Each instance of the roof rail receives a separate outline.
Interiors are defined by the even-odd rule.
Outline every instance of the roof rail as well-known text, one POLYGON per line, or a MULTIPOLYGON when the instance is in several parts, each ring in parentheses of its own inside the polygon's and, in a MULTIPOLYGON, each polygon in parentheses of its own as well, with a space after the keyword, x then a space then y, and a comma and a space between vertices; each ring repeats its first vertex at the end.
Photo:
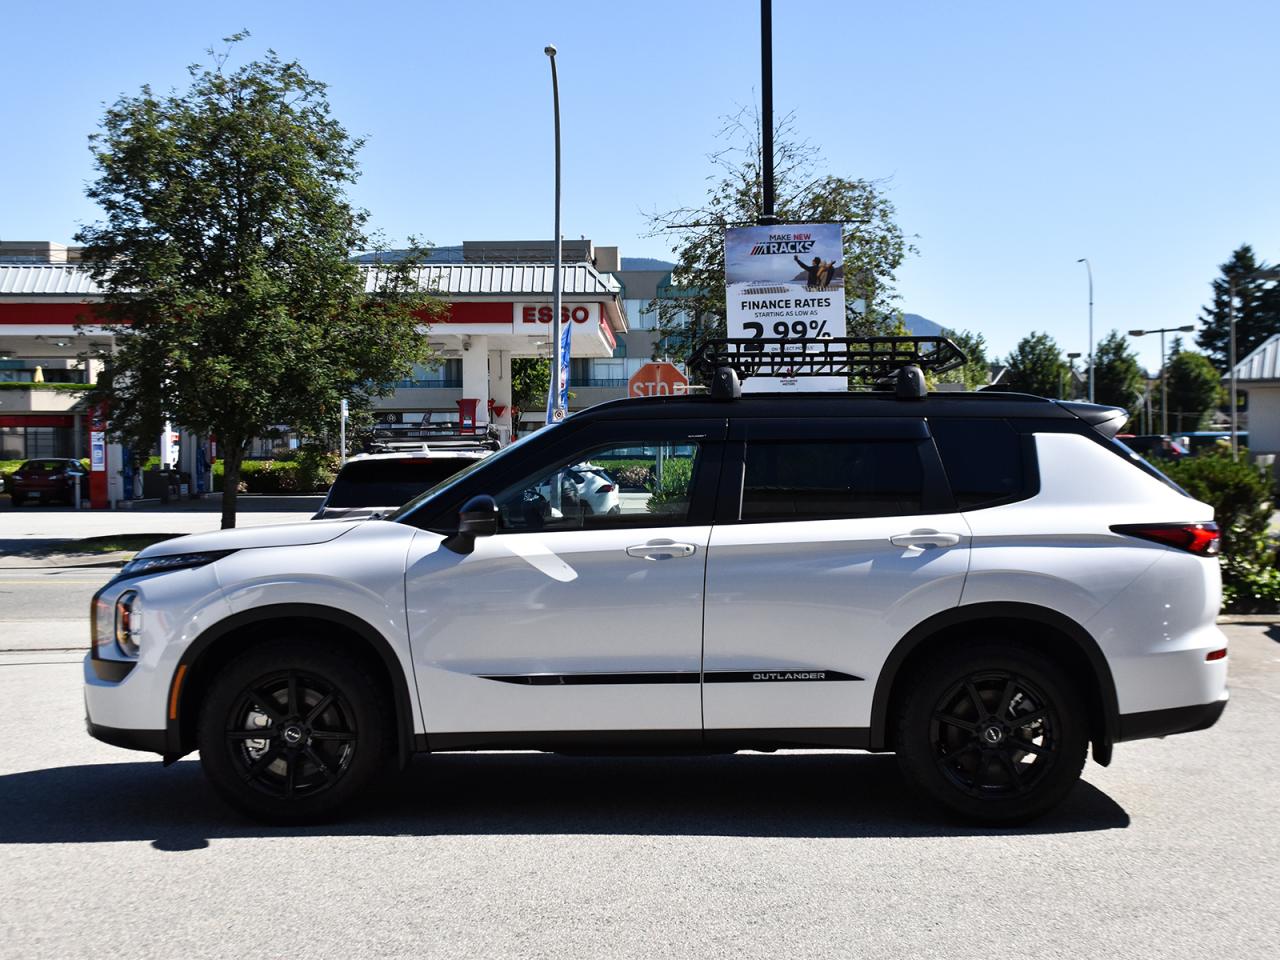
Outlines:
POLYGON ((845 376, 876 382, 892 380, 888 385, 902 398, 924 396, 923 371, 939 373, 955 369, 966 361, 966 355, 950 338, 942 336, 866 336, 861 337, 799 339, 782 342, 743 338, 719 338, 703 342, 689 359, 688 367, 709 379, 711 396, 721 399, 731 399, 741 394, 740 382, 751 377, 845 376))

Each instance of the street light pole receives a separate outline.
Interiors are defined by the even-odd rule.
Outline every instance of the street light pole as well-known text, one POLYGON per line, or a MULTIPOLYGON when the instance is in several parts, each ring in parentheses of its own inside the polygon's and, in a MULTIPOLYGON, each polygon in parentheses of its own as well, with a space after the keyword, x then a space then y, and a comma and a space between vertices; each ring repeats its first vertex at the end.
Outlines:
POLYGON ((1162 410, 1161 435, 1168 435, 1167 367, 1167 356, 1165 352, 1165 334, 1169 332, 1194 332, 1194 325, 1186 325, 1175 328, 1164 328, 1148 330, 1128 330, 1129 335, 1137 337, 1155 333, 1159 333, 1161 338, 1161 366, 1162 410))
POLYGON ((553 95, 555 153, 554 188, 555 198, 552 338, 553 348, 547 423, 558 422, 564 418, 565 412, 561 404, 563 390, 562 385, 562 298, 561 283, 562 261, 561 212, 561 144, 556 47, 548 44, 543 50, 550 60, 553 95))
POLYGON ((1094 342, 1093 337, 1093 284, 1091 266, 1088 258, 1079 258, 1076 263, 1084 263, 1087 269, 1088 281, 1088 360, 1089 367, 1088 378, 1088 394, 1089 402, 1095 402, 1094 342))

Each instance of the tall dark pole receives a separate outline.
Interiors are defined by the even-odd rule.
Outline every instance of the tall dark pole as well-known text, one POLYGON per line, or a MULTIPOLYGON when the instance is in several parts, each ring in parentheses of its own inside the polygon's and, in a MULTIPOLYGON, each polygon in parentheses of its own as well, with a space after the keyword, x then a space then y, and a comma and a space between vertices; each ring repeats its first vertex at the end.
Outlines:
POLYGON ((762 94, 762 181, 763 191, 760 221, 761 225, 776 223, 775 208, 774 177, 773 83, 772 78, 772 31, 771 0, 761 0, 761 72, 762 94))
POLYGON ((562 304, 561 280, 562 264, 561 218, 561 146, 556 49, 553 45, 549 45, 543 50, 550 60, 553 94, 555 152, 554 192, 555 196, 554 233, 553 310, 552 335, 553 344, 548 423, 564 419, 565 411, 561 408, 562 326, 561 314, 562 304))

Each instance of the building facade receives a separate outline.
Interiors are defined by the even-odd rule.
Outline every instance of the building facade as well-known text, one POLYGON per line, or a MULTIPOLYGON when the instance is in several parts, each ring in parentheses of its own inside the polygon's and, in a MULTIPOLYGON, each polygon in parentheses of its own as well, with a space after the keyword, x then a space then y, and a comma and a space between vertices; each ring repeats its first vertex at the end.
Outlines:
MULTIPOLYGON (((447 299, 448 315, 420 328, 442 361, 436 367, 415 369, 386 396, 375 400, 375 412, 385 432, 411 434, 424 426, 441 425, 495 431, 506 441, 519 429, 512 406, 511 363, 516 357, 549 357, 554 270, 552 242, 484 242, 437 248, 418 272, 420 286, 447 299)), ((113 348, 112 336, 98 324, 92 307, 104 298, 80 260, 80 249, 49 242, 0 242, 0 459, 24 459, 37 456, 87 456, 90 449, 89 415, 83 398, 100 373, 100 362, 84 358, 113 348)), ((561 281, 563 318, 571 326, 571 411, 626 395, 628 378, 653 355, 657 323, 651 303, 669 278, 670 266, 657 261, 623 262, 616 247, 597 247, 586 239, 563 242, 561 281)), ((544 422, 545 403, 522 413, 525 429, 544 422)), ((362 264, 369 291, 376 289, 378 265, 371 260, 362 264)), ((266 453, 279 438, 262 438, 251 453, 266 453)))

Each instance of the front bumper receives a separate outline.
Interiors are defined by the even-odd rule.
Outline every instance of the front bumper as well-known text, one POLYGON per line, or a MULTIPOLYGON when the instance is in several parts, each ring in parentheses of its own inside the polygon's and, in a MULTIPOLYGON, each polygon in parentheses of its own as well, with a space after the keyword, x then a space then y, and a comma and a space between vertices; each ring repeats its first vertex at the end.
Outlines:
POLYGON ((126 729, 96 724, 86 715, 86 727, 90 736, 110 745, 127 749, 151 752, 164 755, 168 752, 166 730, 148 730, 126 729))
POLYGON ((1119 715, 1117 742, 1123 742, 1200 731, 1213 726, 1221 716, 1228 701, 1228 695, 1224 693, 1220 699, 1209 703, 1119 715))

